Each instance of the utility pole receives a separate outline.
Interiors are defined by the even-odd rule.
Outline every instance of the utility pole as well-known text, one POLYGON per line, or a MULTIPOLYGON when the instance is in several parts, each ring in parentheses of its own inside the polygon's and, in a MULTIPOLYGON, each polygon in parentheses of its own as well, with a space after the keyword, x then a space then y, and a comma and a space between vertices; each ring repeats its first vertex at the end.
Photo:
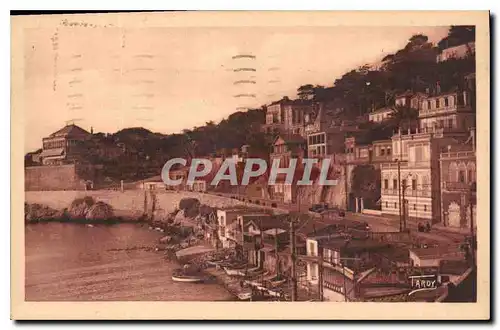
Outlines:
POLYGON ((318 283, 319 299, 320 301, 324 301, 323 284, 324 286, 323 279, 323 261, 322 256, 320 253, 318 256, 318 283))
POLYGON ((348 184, 347 165, 347 160, 344 160, 343 164, 344 176, 344 180, 345 198, 345 210, 347 213, 349 206, 349 202, 348 197, 349 199, 348 188, 348 184))
POLYGON ((475 248, 476 240, 474 236, 474 229, 473 208, 473 194, 476 190, 476 184, 474 181, 470 186, 469 207, 470 205, 470 221, 471 247, 471 254, 472 262, 474 267, 476 266, 475 253, 475 248))
POLYGON ((279 268, 279 264, 278 247, 278 228, 275 228, 275 259, 276 264, 275 266, 276 270, 277 278, 280 279, 279 268))
POLYGON ((402 212, 401 193, 401 179, 400 164, 400 160, 398 159, 396 159, 398 172, 398 188, 399 204, 399 208, 400 226, 400 232, 404 231, 402 226, 403 224, 402 212))
POLYGON ((292 294, 292 298, 291 296, 292 301, 297 301, 297 287, 296 266, 296 262, 295 231, 295 224, 293 219, 291 219, 290 224, 290 238, 291 258, 292 262, 291 269, 292 294))
POLYGON ((406 180, 404 180, 404 185, 401 186, 402 192, 402 198, 403 206, 402 204, 403 218, 403 230, 406 230, 406 226, 407 216, 406 211, 407 213, 406 201, 405 196, 406 184, 406 180))

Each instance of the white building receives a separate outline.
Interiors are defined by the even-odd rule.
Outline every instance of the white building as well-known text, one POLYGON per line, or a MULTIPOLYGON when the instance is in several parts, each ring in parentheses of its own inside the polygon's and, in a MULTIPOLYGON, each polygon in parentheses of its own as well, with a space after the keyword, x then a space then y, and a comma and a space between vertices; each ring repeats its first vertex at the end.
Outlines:
POLYGON ((384 107, 371 112, 368 116, 369 116, 369 121, 379 123, 386 120, 390 118, 392 113, 395 111, 392 107, 384 107))
POLYGON ((443 147, 465 141, 467 137, 467 132, 445 133, 443 129, 433 128, 411 133, 407 132, 400 132, 392 137, 392 162, 381 164, 381 201, 382 213, 386 214, 399 215, 401 194, 401 205, 405 200, 407 204, 406 214, 411 218, 432 220, 432 223, 440 222, 440 190, 439 155, 443 147))
POLYGON ((410 218, 430 220, 434 223, 443 221, 440 202, 441 198, 439 160, 441 151, 448 146, 460 144, 466 141, 469 135, 469 128, 475 127, 474 94, 472 89, 443 93, 437 84, 435 94, 430 96, 420 93, 413 94, 409 93, 402 94, 396 98, 396 103, 403 105, 409 105, 413 108, 418 110, 419 128, 411 132, 399 132, 392 137, 392 162, 381 164, 381 201, 382 213, 396 215, 400 214, 400 204, 407 203, 406 216, 410 218))
POLYGON ((238 223, 238 217, 247 214, 257 214, 256 208, 252 208, 243 206, 232 206, 234 207, 223 208, 217 210, 217 219, 219 240, 221 241, 223 248, 228 248, 235 247, 235 236, 236 226, 238 223))
POLYGON ((471 93, 467 91, 457 92, 446 93, 442 93, 438 95, 425 98, 421 103, 421 107, 419 109, 419 116, 420 126, 422 130, 429 128, 443 128, 447 131, 466 131, 471 127, 475 127, 475 111, 473 110, 474 100, 471 93))
POLYGON ((475 53, 475 42, 468 42, 470 43, 462 44, 457 46, 451 47, 444 49, 441 53, 437 55, 437 62, 442 62, 453 58, 460 59, 458 58, 463 58, 470 54, 471 55, 475 53))

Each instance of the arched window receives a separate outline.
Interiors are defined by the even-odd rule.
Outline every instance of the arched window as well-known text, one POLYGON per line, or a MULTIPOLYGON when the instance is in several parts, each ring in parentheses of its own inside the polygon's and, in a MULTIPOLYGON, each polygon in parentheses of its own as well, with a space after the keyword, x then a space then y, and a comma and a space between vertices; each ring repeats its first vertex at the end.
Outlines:
POLYGON ((461 162, 458 167, 458 177, 457 181, 461 183, 466 183, 466 174, 467 168, 465 163, 463 162, 461 162))
POLYGON ((458 165, 454 162, 452 162, 449 167, 448 176, 448 181, 451 182, 457 182, 458 180, 458 165))
POLYGON ((476 180, 476 174, 475 163, 471 162, 470 161, 467 165, 467 181, 468 183, 475 182, 476 180))

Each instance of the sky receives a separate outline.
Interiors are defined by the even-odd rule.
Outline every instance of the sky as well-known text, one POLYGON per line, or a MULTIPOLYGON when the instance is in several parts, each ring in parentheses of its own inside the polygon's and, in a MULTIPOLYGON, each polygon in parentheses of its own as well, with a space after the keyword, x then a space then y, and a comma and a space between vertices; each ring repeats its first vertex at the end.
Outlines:
POLYGON ((127 127, 143 127, 159 133, 173 133, 203 125, 208 121, 218 122, 241 107, 257 107, 286 96, 295 97, 297 87, 309 83, 329 86, 346 72, 365 64, 376 63, 386 55, 404 47, 411 36, 420 33, 427 35, 432 42, 437 42, 447 34, 448 27, 271 27, 267 28, 227 27, 204 28, 191 27, 140 28, 134 29, 67 27, 30 29, 25 31, 24 58, 24 89, 25 151, 32 151, 41 147, 42 138, 63 127, 67 120, 75 119, 74 123, 89 131, 111 133, 127 127), (256 68, 255 72, 233 72, 237 68, 256 68), (231 58, 242 54, 254 55, 255 59, 231 58), (233 84, 239 80, 254 80, 255 84, 233 84), (252 94, 256 97, 234 97, 242 94, 252 94))

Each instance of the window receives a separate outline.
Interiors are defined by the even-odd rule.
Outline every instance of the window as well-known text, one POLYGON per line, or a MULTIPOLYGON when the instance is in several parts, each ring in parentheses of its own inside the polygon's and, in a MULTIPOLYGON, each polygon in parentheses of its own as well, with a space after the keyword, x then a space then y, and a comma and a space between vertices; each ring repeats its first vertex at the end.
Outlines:
POLYGON ((315 256, 315 248, 314 250, 315 244, 313 242, 309 242, 309 251, 311 256, 315 256))
POLYGON ((405 179, 403 180, 402 181, 402 189, 406 189, 407 187, 407 180, 405 179))
POLYGON ((459 182, 461 183, 465 183, 465 171, 461 170, 459 172, 459 182))
POLYGON ((384 182, 384 189, 388 189, 389 185, 388 183, 388 179, 385 179, 384 182))
POLYGON ((471 182, 473 182, 473 172, 470 168, 468 171, 468 175, 467 178, 468 176, 468 180, 469 184, 471 182))
POLYGON ((386 154, 387 152, 387 156, 390 156, 391 154, 391 148, 389 147, 388 146, 387 150, 386 154))
POLYGON ((424 212, 428 211, 427 210, 427 205, 424 205, 424 212))
POLYGON ((381 156, 384 156, 385 154, 385 148, 381 148, 380 153, 381 156))
POLYGON ((416 204, 413 204, 413 210, 416 210, 416 204))
POLYGON ((414 179, 412 181, 412 190, 416 190, 417 188, 417 181, 418 180, 414 179))
POLYGON ((422 153, 422 148, 421 146, 417 146, 414 148, 415 152, 415 157, 414 161, 417 162, 422 161, 423 158, 422 153))
POLYGON ((394 208, 397 208, 396 202, 394 202, 394 208))
POLYGON ((398 183, 396 179, 393 179, 393 189, 398 189, 398 183))
POLYGON ((385 202, 385 207, 388 208, 388 202, 385 202))
POLYGON ((449 102, 448 98, 445 98, 444 101, 444 106, 447 107, 449 106, 449 102))
POLYGON ((435 100, 436 104, 436 108, 439 108, 440 106, 440 100, 438 99, 435 100))
POLYGON ((312 264, 310 268, 311 272, 311 278, 312 280, 316 280, 317 279, 316 266, 315 264, 312 264))
POLYGON ((431 107, 431 101, 427 101, 427 109, 429 109, 430 111, 431 107))

